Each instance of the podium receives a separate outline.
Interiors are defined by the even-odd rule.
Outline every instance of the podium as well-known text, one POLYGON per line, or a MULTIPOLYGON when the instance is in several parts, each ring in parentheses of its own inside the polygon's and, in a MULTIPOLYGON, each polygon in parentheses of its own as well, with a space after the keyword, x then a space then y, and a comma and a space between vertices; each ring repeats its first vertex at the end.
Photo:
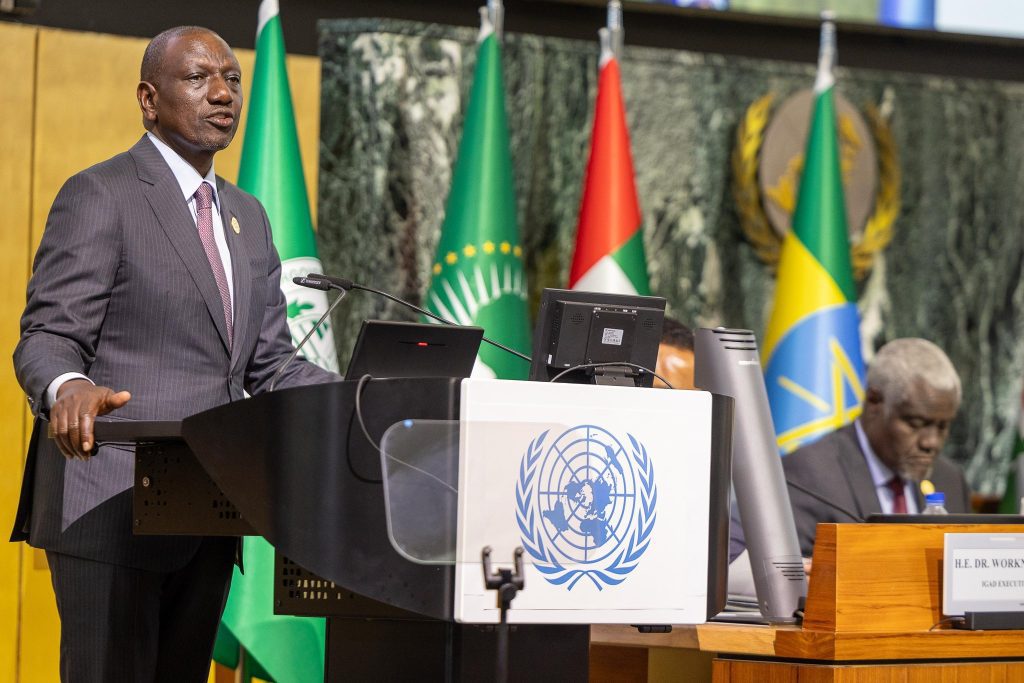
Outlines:
MULTIPOLYGON (((275 613, 328 617, 325 680, 485 680, 493 677, 496 642, 494 627, 453 622, 454 566, 417 564, 400 555, 388 540, 379 452, 368 438, 378 439, 391 425, 406 420, 459 420, 460 378, 406 378, 332 383, 281 390, 199 413, 178 423, 108 422, 96 425, 97 440, 136 440, 135 529, 137 533, 256 534, 264 536, 278 551, 274 589, 275 613)), ((513 624, 509 642, 510 680, 585 681, 588 677, 589 627, 579 625, 513 624)), ((715 396, 713 489, 708 536, 722 553, 714 555, 714 564, 724 566, 727 543, 731 401, 715 396)), ((709 612, 724 600, 724 573, 712 569, 708 594, 709 612)))

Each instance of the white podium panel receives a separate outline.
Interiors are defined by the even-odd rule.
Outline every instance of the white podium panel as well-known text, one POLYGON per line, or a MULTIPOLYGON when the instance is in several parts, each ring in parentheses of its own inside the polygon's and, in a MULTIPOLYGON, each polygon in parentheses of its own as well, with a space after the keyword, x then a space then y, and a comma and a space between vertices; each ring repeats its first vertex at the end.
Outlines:
POLYGON ((705 392, 468 379, 462 385, 456 556, 455 619, 470 623, 496 623, 500 619, 494 591, 485 590, 480 555, 483 546, 492 546, 492 564, 509 567, 517 545, 525 549, 525 589, 518 594, 507 617, 511 623, 608 623, 663 624, 704 623, 707 611, 710 457, 712 396, 705 392))

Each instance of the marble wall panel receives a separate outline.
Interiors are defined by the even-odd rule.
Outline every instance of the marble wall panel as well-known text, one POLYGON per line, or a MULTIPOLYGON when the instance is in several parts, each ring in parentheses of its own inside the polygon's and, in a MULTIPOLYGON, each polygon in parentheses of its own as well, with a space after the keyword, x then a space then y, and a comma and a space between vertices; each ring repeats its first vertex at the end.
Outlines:
MULTIPOLYGON (((1024 126, 1024 86, 1012 83, 962 80, 838 68, 839 89, 856 105, 875 104, 887 115, 900 155, 903 203, 892 242, 860 287, 865 353, 900 335, 929 337, 947 350, 964 381, 964 404, 949 441, 946 453, 966 466, 973 486, 987 493, 999 493, 1014 439, 1024 373, 1022 256, 1024 252, 1024 158, 1020 141, 1024 126)), ((475 58, 475 30, 391 20, 362 19, 320 22, 320 54, 323 63, 319 227, 321 256, 329 270, 421 303, 440 228, 475 58)), ((693 324, 745 327, 762 334, 774 287, 771 271, 759 261, 743 234, 731 195, 730 157, 738 124, 751 101, 772 90, 782 97, 813 84, 814 69, 807 65, 627 46, 622 71, 653 292, 668 298, 672 314, 693 324)), ((533 302, 543 287, 564 286, 571 256, 596 85, 597 43, 515 34, 505 36, 504 63, 519 213, 533 302)), ((335 324, 340 356, 346 362, 359 322, 365 317, 413 319, 415 315, 364 293, 356 293, 342 307, 335 324)))

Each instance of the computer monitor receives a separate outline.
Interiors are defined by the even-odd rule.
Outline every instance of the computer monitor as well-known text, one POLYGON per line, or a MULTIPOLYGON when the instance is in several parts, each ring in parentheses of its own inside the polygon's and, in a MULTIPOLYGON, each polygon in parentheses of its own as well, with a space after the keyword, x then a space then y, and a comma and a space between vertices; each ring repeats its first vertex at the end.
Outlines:
POLYGON ((483 328, 470 326, 456 326, 380 320, 364 320, 355 344, 351 359, 345 374, 345 379, 357 379, 366 374, 379 378, 412 377, 470 377, 483 334, 483 328))
POLYGON ((553 289, 545 289, 542 294, 533 343, 534 350, 530 379, 536 381, 550 381, 558 376, 561 382, 646 387, 652 387, 666 303, 662 297, 611 294, 553 289))

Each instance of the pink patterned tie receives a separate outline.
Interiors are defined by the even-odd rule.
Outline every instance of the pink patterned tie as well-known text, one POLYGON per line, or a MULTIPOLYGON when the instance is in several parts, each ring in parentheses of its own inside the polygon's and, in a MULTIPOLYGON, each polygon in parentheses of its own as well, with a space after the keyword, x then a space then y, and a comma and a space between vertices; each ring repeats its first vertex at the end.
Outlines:
POLYGON ((214 276, 221 297, 227 330, 228 345, 230 350, 233 334, 233 324, 230 294, 222 261, 214 238, 213 227, 212 207, 213 189, 210 183, 203 181, 195 194, 198 232, 214 276))

